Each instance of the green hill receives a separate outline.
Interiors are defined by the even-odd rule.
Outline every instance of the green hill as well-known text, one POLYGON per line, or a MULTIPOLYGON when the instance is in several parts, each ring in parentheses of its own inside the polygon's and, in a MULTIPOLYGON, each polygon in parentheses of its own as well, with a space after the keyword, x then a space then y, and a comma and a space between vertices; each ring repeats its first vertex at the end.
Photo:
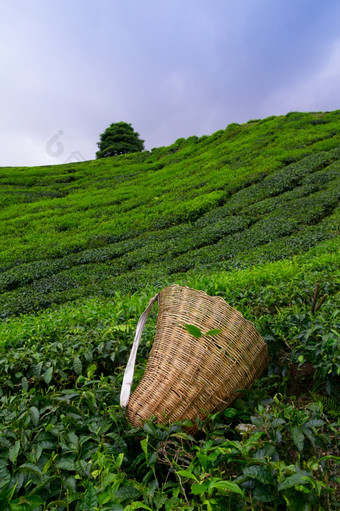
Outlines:
POLYGON ((172 146, 104 160, 48 167, 0 169, 1 205, 0 308, 1 317, 33 311, 84 296, 111 296, 113 291, 134 292, 149 284, 161 285, 167 281, 176 282, 181 274, 193 269, 197 272, 215 270, 226 271, 293 256, 338 235, 339 167, 339 112, 326 114, 292 114, 239 125, 233 124, 209 137, 179 139, 172 146))
MULTIPOLYGON (((232 125, 209 136, 178 139, 172 146, 100 160, 45 167, 0 168, 0 394, 2 404, 0 414, 0 508, 7 509, 138 509, 138 505, 148 509, 336 509, 336 420, 340 409, 338 392, 340 355, 339 328, 340 111, 322 113, 296 113, 232 125), (122 375, 138 319, 150 297, 169 283, 185 284, 222 297, 253 322, 268 344, 271 360, 267 373, 226 412, 211 417, 202 425, 199 440, 190 438, 178 425, 168 427, 147 424, 140 430, 130 430, 118 406, 122 375), (236 429, 241 423, 251 424, 253 435, 241 435, 236 429), (318 300, 312 305, 317 284, 320 288, 318 300)), ((155 318, 150 318, 140 351, 136 380, 141 376, 154 334, 155 318)))

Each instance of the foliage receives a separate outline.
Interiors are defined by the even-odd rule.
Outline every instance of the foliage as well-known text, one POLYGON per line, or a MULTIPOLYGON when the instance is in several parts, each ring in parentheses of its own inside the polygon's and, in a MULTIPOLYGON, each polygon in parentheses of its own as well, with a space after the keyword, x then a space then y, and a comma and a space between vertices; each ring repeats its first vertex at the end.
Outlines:
MULTIPOLYGON (((340 320, 339 269, 339 112, 311 114, 294 113, 227 127, 208 137, 179 139, 171 146, 109 159, 46 168, 0 169, 0 475, 0 508, 8 511, 115 510, 281 510, 306 511, 338 509, 340 320), (230 408, 197 422, 199 434, 192 438, 188 423, 160 425, 152 421, 132 430, 119 406, 120 387, 137 321, 150 298, 164 286, 175 281, 222 297, 254 324, 269 346, 270 367, 249 391, 241 390, 230 408)), ((141 378, 154 336, 156 314, 150 314, 138 353, 135 383, 141 378)), ((193 337, 219 335, 216 329, 202 332, 193 325, 185 325, 193 337)))
POLYGON ((128 153, 142 151, 144 148, 144 141, 139 138, 139 134, 134 130, 130 124, 123 122, 116 123, 112 123, 100 136, 100 140, 98 144, 99 149, 96 154, 96 158, 104 158, 110 156, 115 156, 128 153))

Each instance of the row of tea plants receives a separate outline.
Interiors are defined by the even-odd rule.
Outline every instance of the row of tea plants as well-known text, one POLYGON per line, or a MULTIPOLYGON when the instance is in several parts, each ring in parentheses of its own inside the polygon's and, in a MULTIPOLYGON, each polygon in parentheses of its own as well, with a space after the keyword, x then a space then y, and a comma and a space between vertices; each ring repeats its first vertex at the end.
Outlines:
MULTIPOLYGON (((74 511, 190 510, 329 511, 339 508, 339 374, 340 288, 339 221, 340 111, 324 113, 296 113, 232 125, 209 136, 178 139, 172 146, 90 162, 46 167, 0 169, 0 511, 74 511), (196 424, 199 433, 192 437, 188 423, 160 425, 151 420, 139 428, 131 428, 119 406, 120 386, 137 322, 151 296, 170 283, 185 284, 223 298, 254 324, 269 346, 270 365, 249 391, 240 388, 231 407, 196 424)), ((156 313, 149 318, 138 355, 135 383, 141 378, 154 336, 156 313)))
MULTIPOLYGON (((50 309, 35 315, 25 315, 4 322, 0 330, 1 352, 0 500, 2 509, 17 510, 69 509, 84 510, 180 509, 191 510, 257 509, 332 510, 337 508, 338 466, 339 369, 340 365, 339 264, 335 241, 329 241, 299 257, 237 271, 198 276, 193 272, 185 283, 221 296, 252 320, 268 344, 271 356, 269 368, 249 392, 241 392, 231 408, 198 423, 199 433, 194 439, 187 431, 188 423, 162 426, 150 421, 140 428, 132 430, 119 407, 120 387, 137 320, 155 289, 150 287, 129 297, 118 292, 112 298, 88 299, 50 309), (313 306, 316 281, 320 283, 318 296, 313 306), (317 311, 320 300, 326 293, 327 297, 317 311)), ((140 378, 154 336, 155 320, 153 315, 147 324, 138 358, 136 381, 140 378)))

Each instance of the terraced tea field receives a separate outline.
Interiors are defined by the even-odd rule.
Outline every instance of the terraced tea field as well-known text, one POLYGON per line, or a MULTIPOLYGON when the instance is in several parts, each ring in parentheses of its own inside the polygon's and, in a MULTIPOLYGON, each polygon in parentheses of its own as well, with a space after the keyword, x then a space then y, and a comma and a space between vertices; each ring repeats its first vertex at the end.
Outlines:
MULTIPOLYGON (((296 113, 232 125, 209 136, 180 139, 170 146, 101 160, 46 167, 0 168, 0 396, 0 509, 101 509, 105 510, 160 509, 257 509, 336 509, 339 397, 339 285, 340 111, 321 113, 296 113), (222 297, 254 323, 269 346, 271 358, 268 370, 249 392, 240 392, 234 406, 199 423, 200 435, 194 440, 181 425, 160 426, 151 422, 136 430, 129 426, 118 405, 121 380, 138 319, 150 297, 169 283, 184 284, 222 297)), ((136 383, 143 372, 154 334, 155 316, 149 319, 138 358, 136 383)))

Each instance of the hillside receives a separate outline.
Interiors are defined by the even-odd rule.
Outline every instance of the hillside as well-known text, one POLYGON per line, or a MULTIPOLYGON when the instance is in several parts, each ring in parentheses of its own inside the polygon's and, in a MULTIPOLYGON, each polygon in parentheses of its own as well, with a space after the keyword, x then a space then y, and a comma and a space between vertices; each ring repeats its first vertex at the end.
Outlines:
POLYGON ((217 270, 226 271, 293 256, 338 235, 339 208, 339 112, 324 114, 291 114, 248 123, 240 126, 233 124, 209 137, 179 139, 172 146, 110 159, 49 167, 0 169, 0 220, 0 317, 4 317, 37 310, 86 296, 111 296, 113 291, 134 292, 148 284, 162 285, 166 282, 176 282, 180 275, 192 269, 199 271, 217 270))
MULTIPOLYGON (((0 508, 7 509, 126 509, 240 509, 336 509, 337 420, 340 408, 338 391, 340 355, 339 330, 340 111, 321 113, 297 113, 231 125, 209 136, 178 139, 172 146, 100 160, 45 167, 0 168, 0 397, 0 508), (139 430, 131 430, 118 406, 121 380, 138 319, 150 297, 169 283, 184 284, 222 297, 254 323, 268 344, 271 358, 268 370, 249 392, 242 392, 232 408, 209 418, 197 440, 191 437, 178 425, 166 427, 149 423, 139 430), (245 423, 251 433, 239 434, 237 427, 245 423)), ((154 334, 155 316, 148 321, 138 360, 136 380, 141 376, 154 334)))

